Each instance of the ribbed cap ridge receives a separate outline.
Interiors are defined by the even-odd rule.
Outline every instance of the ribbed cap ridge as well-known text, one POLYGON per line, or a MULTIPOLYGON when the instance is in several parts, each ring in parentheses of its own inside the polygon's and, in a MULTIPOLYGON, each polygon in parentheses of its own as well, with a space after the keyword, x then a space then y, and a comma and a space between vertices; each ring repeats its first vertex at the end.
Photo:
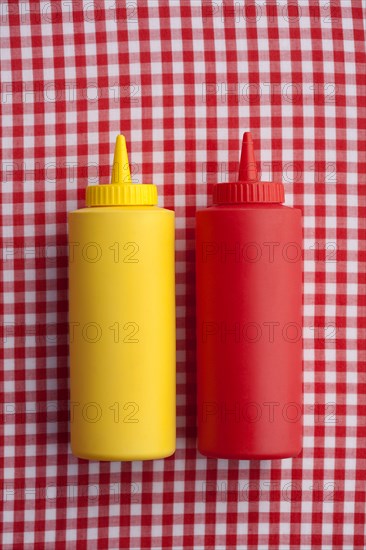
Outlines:
POLYGON ((220 183, 213 186, 213 200, 214 204, 229 204, 252 203, 281 203, 285 200, 283 183, 265 182, 258 181, 257 165, 256 165, 252 138, 250 132, 246 132, 243 136, 242 147, 239 170, 238 181, 233 183, 220 183))

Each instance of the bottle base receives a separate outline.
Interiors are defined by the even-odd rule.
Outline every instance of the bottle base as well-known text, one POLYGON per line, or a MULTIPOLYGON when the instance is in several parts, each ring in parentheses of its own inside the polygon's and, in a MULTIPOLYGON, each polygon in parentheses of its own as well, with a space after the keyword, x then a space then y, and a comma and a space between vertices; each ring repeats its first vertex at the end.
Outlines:
POLYGON ((166 451, 162 451, 154 453, 153 452, 147 453, 136 453, 132 454, 118 453, 103 454, 99 453, 91 453, 72 449, 71 452, 76 458, 93 461, 122 462, 142 461, 149 460, 155 460, 167 458, 171 456, 175 453, 175 447, 166 451))
POLYGON ((206 450, 198 447, 199 452, 203 455, 209 458, 221 459, 234 460, 272 460, 294 458, 298 457, 302 450, 302 448, 297 449, 293 450, 272 452, 271 453, 243 452, 232 453, 230 452, 215 452, 210 450, 206 450))

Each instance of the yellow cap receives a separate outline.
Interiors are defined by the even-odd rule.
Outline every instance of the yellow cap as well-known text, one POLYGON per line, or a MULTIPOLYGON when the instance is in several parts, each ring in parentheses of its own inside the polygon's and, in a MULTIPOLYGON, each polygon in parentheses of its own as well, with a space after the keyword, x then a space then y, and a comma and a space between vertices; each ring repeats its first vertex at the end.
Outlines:
POLYGON ((111 180, 111 184, 88 186, 86 190, 86 204, 88 207, 121 205, 157 205, 157 189, 155 185, 151 184, 133 184, 131 178, 125 137, 122 135, 118 135, 116 141, 111 180))

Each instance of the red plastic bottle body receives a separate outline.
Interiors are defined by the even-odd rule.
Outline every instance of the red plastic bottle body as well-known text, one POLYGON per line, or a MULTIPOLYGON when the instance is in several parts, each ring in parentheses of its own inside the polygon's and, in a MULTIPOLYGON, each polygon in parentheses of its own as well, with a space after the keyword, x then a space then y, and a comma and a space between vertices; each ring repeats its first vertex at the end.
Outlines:
POLYGON ((197 347, 198 417, 198 449, 205 455, 214 457, 244 459, 270 459, 298 456, 302 446, 302 235, 300 210, 279 205, 281 204, 248 204, 218 205, 197 212, 196 241, 197 347))

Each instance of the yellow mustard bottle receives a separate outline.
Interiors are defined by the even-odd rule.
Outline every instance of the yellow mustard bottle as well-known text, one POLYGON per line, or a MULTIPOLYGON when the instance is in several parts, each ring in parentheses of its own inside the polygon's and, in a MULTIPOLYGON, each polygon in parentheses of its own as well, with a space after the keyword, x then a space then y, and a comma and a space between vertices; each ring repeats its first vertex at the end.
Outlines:
POLYGON ((120 134, 116 141, 111 184, 88 186, 86 192, 86 208, 69 213, 69 311, 71 451, 77 457, 94 460, 123 461, 157 459, 174 454, 176 441, 176 387, 174 229, 174 212, 157 207, 157 187, 151 184, 135 184, 131 181, 125 138, 120 134))

